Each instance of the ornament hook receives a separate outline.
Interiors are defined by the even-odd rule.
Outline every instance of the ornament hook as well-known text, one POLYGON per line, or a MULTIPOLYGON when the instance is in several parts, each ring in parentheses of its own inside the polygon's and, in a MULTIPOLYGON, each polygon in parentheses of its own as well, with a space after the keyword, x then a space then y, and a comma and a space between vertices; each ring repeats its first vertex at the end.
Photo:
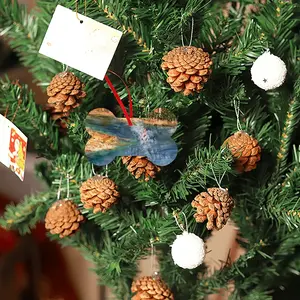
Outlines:
POLYGON ((210 163, 210 167, 212 171, 215 181, 217 184, 219 188, 219 189, 224 190, 225 190, 225 189, 221 187, 221 184, 224 177, 226 173, 226 171, 224 171, 221 177, 220 179, 219 177, 219 181, 217 178, 214 170, 213 167, 212 163, 210 163))
MULTIPOLYGON (((191 46, 194 32, 194 19, 192 16, 191 23, 191 34, 190 38, 189 47, 191 46)), ((182 14, 181 21, 181 36, 182 46, 185 47, 184 41, 183 28, 183 16, 182 14)))
POLYGON ((62 179, 62 175, 60 178, 59 185, 57 193, 57 200, 60 200, 61 189, 62 179))
MULTIPOLYGON (((76 0, 76 18, 80 21, 81 25, 83 22, 84 21, 80 19, 78 15, 78 4, 79 0, 76 0)), ((85 0, 84 3, 84 14, 86 17, 87 5, 87 0, 85 0)))
POLYGON ((70 177, 68 173, 67 175, 67 199, 69 199, 70 195, 70 177))
POLYGON ((188 223, 186 215, 182 210, 181 213, 184 217, 185 224, 179 223, 179 212, 178 214, 175 210, 173 213, 173 218, 174 216, 177 226, 184 232, 188 232, 188 223))
POLYGON ((152 239, 150 239, 151 249, 151 274, 153 274, 154 270, 154 244, 153 246, 154 240, 152 239))
POLYGON ((238 131, 242 131, 242 129, 240 121, 240 113, 242 113, 240 109, 240 100, 236 101, 236 99, 234 99, 234 108, 236 116, 237 122, 237 127, 238 131))
POLYGON ((63 73, 67 73, 69 68, 69 66, 64 64, 63 65, 63 73))
POLYGON ((156 270, 157 265, 156 267, 155 255, 155 251, 154 242, 159 240, 159 239, 157 236, 156 238, 152 238, 150 239, 151 251, 151 257, 150 255, 151 263, 151 273, 152 277, 154 277, 158 276, 159 272, 157 271, 156 270))
POLYGON ((93 176, 97 176, 97 172, 96 174, 94 167, 94 164, 92 164, 92 174, 93 176))

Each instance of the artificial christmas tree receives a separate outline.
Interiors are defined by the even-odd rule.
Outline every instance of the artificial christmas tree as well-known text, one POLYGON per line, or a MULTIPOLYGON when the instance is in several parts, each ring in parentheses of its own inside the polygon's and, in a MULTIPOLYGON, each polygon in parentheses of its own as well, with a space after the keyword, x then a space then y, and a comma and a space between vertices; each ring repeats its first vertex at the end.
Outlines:
MULTIPOLYGON (((236 299, 272 299, 274 291, 288 287, 290 280, 298 279, 300 259, 299 214, 300 168, 299 132, 300 100, 299 5, 294 1, 255 1, 255 9, 248 10, 253 1, 207 1, 189 0, 160 2, 144 0, 95 1, 40 1, 35 15, 27 14, 26 9, 15 1, 1 0, 0 5, 0 32, 20 56, 20 61, 30 69, 39 85, 46 88, 54 76, 67 69, 64 64, 38 53, 46 33, 57 3, 70 9, 68 22, 56 30, 52 43, 45 41, 44 46, 50 50, 66 42, 70 45, 57 54, 71 59, 87 71, 82 72, 69 66, 68 71, 81 80, 80 87, 74 87, 84 99, 57 104, 64 96, 50 95, 52 104, 68 118, 66 130, 62 133, 58 124, 54 124, 51 113, 36 105, 31 91, 25 85, 16 85, 6 79, 0 82, 0 111, 25 133, 38 155, 47 159, 37 164, 37 174, 49 184, 49 191, 28 197, 17 206, 9 206, 0 221, 3 227, 26 233, 40 220, 44 219, 49 209, 56 200, 58 189, 67 194, 86 220, 74 234, 60 240, 58 234, 51 236, 62 244, 76 247, 93 262, 103 284, 110 286, 118 299, 132 299, 131 286, 137 273, 137 262, 148 254, 152 245, 157 251, 161 278, 167 285, 175 299, 202 299, 234 282, 232 297, 236 299), (239 229, 240 242, 247 252, 236 261, 227 265, 211 276, 207 276, 204 263, 196 268, 203 260, 205 246, 201 243, 200 259, 187 271, 175 266, 170 250, 176 236, 183 235, 172 214, 178 210, 185 213, 189 232, 205 242, 211 232, 207 230, 206 223, 196 222, 194 213, 200 222, 209 217, 209 227, 222 228, 229 216, 239 229), (90 198, 80 199, 80 185, 95 174, 94 168, 85 155, 85 146, 90 137, 85 127, 97 137, 89 150, 102 149, 88 152, 96 166, 105 165, 97 161, 104 157, 110 162, 106 169, 96 168, 100 175, 106 172, 120 190, 120 202, 105 213, 95 213, 89 209, 84 209, 81 200, 96 209, 99 202, 94 206, 90 198), (104 82, 87 74, 102 66, 115 48, 118 36, 107 27, 100 26, 89 32, 95 20, 122 31, 122 37, 109 69, 127 81, 126 86, 117 78, 104 77, 113 93, 108 88, 104 82), (252 64, 267 50, 282 61, 280 75, 267 72, 268 78, 258 78, 263 90, 254 84, 260 72, 251 75, 252 64), (179 122, 176 132, 172 120, 150 120, 149 112, 161 107, 170 110, 179 122), (157 164, 164 158, 174 155, 175 148, 165 146, 164 151, 156 151, 172 133, 179 151, 175 160, 169 165, 157 164), (86 120, 89 112, 98 108, 108 108, 118 119, 104 114, 86 120), (230 191, 230 197, 225 200, 208 191, 214 185, 230 191), (132 150, 132 156, 121 159, 123 149, 132 150), (72 111, 70 107, 82 100, 82 104, 72 111), (84 50, 82 56, 74 55, 78 50, 84 50), (70 29, 68 35, 60 36, 66 29, 70 29), (237 131, 230 139, 223 145, 223 141, 237 131), (108 55, 97 55, 99 50, 108 55), (185 44, 191 35, 190 45, 185 44), (125 89, 130 90, 131 99, 125 89), (86 16, 79 15, 86 11, 86 16)), ((176 251, 176 263, 184 262, 185 254, 176 251)), ((107 188, 105 196, 113 191, 107 188)))

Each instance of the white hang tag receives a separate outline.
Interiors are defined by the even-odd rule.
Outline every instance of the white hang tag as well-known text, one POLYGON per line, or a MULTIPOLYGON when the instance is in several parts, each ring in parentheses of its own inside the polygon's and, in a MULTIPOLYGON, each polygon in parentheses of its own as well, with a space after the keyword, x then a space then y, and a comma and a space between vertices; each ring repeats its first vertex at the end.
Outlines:
POLYGON ((40 53, 71 67, 85 73, 98 79, 103 80, 122 36, 122 32, 80 14, 76 18, 76 12, 59 5, 56 8, 41 46, 39 52, 40 53))
POLYGON ((6 118, 0 114, 0 162, 4 164, 8 168, 10 168, 23 182, 24 178, 25 166, 27 146, 27 137, 10 121, 6 118))

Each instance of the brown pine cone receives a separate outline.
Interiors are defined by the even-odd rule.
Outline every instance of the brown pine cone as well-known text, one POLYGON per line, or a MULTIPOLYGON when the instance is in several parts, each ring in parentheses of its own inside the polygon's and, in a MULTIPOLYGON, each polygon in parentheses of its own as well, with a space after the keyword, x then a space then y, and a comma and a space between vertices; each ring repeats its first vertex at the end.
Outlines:
POLYGON ((133 176, 137 179, 139 179, 143 174, 144 176, 144 180, 149 182, 150 178, 154 178, 156 177, 156 173, 160 172, 161 169, 150 161, 144 156, 123 156, 122 158, 122 162, 126 165, 129 172, 131 172, 133 176))
POLYGON ((232 198, 229 194, 227 190, 222 189, 218 188, 208 188, 207 192, 203 192, 197 195, 192 202, 192 207, 196 208, 197 212, 193 215, 197 222, 202 223, 208 221, 206 226, 208 230, 216 229, 218 230, 222 228, 226 223, 230 216, 232 210, 234 206, 234 202, 232 198))
POLYGON ((242 131, 238 131, 228 138, 227 138, 223 144, 223 146, 228 147, 234 158, 235 158, 236 168, 238 172, 247 172, 252 170, 256 168, 257 164, 261 158, 261 148, 258 144, 257 140, 246 133, 242 131))
POLYGON ((120 196, 119 191, 118 193, 118 188, 114 181, 106 177, 100 176, 95 176, 82 183, 80 190, 81 196, 81 202, 83 203, 84 207, 88 209, 93 208, 93 212, 96 213, 100 212, 105 213, 107 209, 109 209, 113 204, 117 202, 120 196))
POLYGON ((63 72, 55 75, 47 88, 47 94, 49 97, 47 107, 51 114, 52 119, 56 121, 57 119, 62 127, 66 127, 65 122, 70 114, 71 110, 79 106, 83 97, 84 98, 87 95, 83 90, 85 86, 73 73, 69 72, 63 72))
POLYGON ((80 225, 80 223, 84 221, 84 217, 78 209, 76 205, 70 200, 59 200, 52 205, 49 209, 46 215, 45 220, 45 225, 46 229, 50 231, 51 234, 59 234, 60 238, 62 238, 70 235, 77 231, 80 225))
POLYGON ((210 68, 212 64, 212 62, 208 53, 203 51, 201 48, 197 48, 192 46, 186 47, 179 47, 174 49, 169 52, 162 58, 164 62, 161 64, 162 69, 168 71, 168 77, 167 81, 175 92, 182 92, 186 96, 194 93, 195 92, 200 92, 203 88, 204 83, 206 83, 212 71, 210 68))
POLYGON ((132 300, 152 299, 154 300, 158 299, 167 300, 174 300, 174 297, 172 293, 168 287, 165 282, 164 282, 158 277, 145 276, 133 282, 132 285, 131 289, 132 293, 136 293, 132 298, 132 300))

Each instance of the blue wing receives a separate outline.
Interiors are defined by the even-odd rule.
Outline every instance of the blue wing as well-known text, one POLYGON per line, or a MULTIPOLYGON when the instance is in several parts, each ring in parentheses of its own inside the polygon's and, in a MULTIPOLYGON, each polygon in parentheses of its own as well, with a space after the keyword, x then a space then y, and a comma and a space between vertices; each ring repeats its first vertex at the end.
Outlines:
POLYGON ((117 156, 145 156, 156 165, 163 166, 170 164, 176 157, 178 149, 176 143, 172 140, 171 136, 176 128, 176 126, 166 126, 148 123, 141 119, 140 121, 136 119, 134 121, 133 126, 129 126, 124 120, 121 120, 112 115, 88 115, 86 122, 87 129, 114 137, 117 137, 119 142, 117 143, 109 149, 99 142, 99 147, 96 145, 92 151, 86 152, 86 156, 93 164, 101 166, 108 164, 117 156))

